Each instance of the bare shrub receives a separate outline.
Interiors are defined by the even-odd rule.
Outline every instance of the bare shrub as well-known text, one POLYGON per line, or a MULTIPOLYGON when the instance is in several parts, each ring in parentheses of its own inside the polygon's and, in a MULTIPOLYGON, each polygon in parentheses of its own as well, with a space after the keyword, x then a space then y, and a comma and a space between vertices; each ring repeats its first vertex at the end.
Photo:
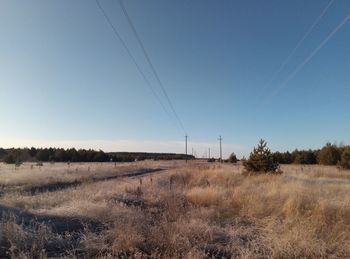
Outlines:
POLYGON ((25 227, 17 222, 15 216, 8 216, 0 220, 0 257, 25 258, 44 258, 46 255, 45 248, 50 235, 50 231, 45 225, 32 222, 31 226, 25 227))

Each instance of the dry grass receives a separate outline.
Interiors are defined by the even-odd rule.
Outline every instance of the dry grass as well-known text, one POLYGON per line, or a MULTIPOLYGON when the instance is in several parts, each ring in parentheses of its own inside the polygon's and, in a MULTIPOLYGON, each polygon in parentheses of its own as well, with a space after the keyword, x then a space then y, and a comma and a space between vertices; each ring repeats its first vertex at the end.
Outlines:
POLYGON ((207 187, 195 187, 189 190, 185 195, 188 201, 196 205, 201 206, 205 206, 218 205, 221 201, 225 199, 224 195, 224 191, 223 193, 219 188, 207 187))
MULTIPOLYGON (((14 165, 0 163, 0 186, 13 187, 17 187, 24 186, 28 187, 33 186, 37 186, 65 182, 63 183, 78 181, 88 181, 95 177, 100 177, 100 178, 122 174, 129 171, 145 168, 151 163, 148 162, 140 162, 136 163, 44 163, 43 166, 39 166, 34 163, 25 163, 18 167, 14 165)), ((150 164, 154 167, 156 167, 158 163, 150 164)))
POLYGON ((72 173, 67 173, 68 164, 45 165, 39 169, 30 169, 30 165, 15 169, 0 165, 0 182, 3 187, 3 194, 0 198, 0 204, 19 209, 38 215, 53 215, 93 220, 103 223, 103 229, 86 228, 76 232, 57 233, 50 223, 33 222, 27 226, 11 218, 3 218, 0 224, 0 242, 11 257, 73 256, 94 257, 106 257, 201 258, 208 257, 225 258, 229 257, 248 258, 345 258, 350 256, 350 172, 339 170, 333 167, 291 165, 282 167, 284 175, 274 175, 242 176, 242 166, 225 164, 209 164, 202 162, 149 162, 131 164, 88 164, 70 165, 70 168, 79 168, 72 173), (88 178, 104 175, 122 174, 145 167, 150 168, 161 167, 169 168, 159 173, 129 178, 120 178, 107 181, 93 182, 88 178), (80 179, 85 179, 80 186, 70 186, 61 190, 32 193, 22 192, 26 187, 62 181, 73 181, 80 179), (50 249, 50 244, 67 244, 55 250, 50 249), (28 175, 25 182, 22 177, 36 170, 32 178, 28 175), (90 166, 90 171, 83 170, 90 166))

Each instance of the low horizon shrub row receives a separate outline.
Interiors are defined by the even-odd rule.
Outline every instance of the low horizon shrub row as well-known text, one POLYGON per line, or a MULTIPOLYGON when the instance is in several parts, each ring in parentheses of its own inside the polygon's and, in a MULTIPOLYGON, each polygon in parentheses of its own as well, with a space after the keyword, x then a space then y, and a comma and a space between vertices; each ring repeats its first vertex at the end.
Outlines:
POLYGON ((297 149, 292 152, 287 151, 285 152, 274 152, 273 156, 276 161, 281 164, 309 164, 332 165, 336 165, 342 168, 346 169, 350 169, 350 146, 339 145, 328 143, 320 149, 312 150, 313 149, 305 150, 297 150, 297 149))
MULTIPOLYGON (((23 162, 126 162, 141 161, 146 159, 163 160, 182 159, 186 159, 186 155, 182 154, 162 153, 147 153, 139 152, 135 153, 131 152, 115 152, 107 153, 101 150, 97 151, 91 149, 87 150, 83 149, 76 150, 75 148, 66 149, 60 148, 33 148, 14 148, 6 149, 0 148, 0 161, 10 164, 19 164, 23 162)), ((187 155, 187 159, 193 159, 194 157, 190 155, 187 155)))

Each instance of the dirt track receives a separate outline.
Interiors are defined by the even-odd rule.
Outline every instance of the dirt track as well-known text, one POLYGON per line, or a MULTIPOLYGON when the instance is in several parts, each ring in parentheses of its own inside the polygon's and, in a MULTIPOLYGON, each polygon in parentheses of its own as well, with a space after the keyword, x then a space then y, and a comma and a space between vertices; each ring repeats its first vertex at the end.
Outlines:
MULTIPOLYGON (((68 217, 64 217, 48 215, 37 215, 6 206, 0 204, 0 220, 4 217, 13 216, 17 223, 21 223, 24 225, 29 225, 34 222, 43 223, 49 226, 54 232, 61 233, 68 231, 70 232, 82 230, 84 227, 91 226, 95 231, 103 226, 99 223, 86 218, 68 217)), ((62 182, 27 188, 24 189, 25 192, 30 192, 32 195, 36 193, 45 192, 52 192, 64 189, 78 186, 84 183, 84 181, 76 181, 72 182, 62 182)), ((96 177, 92 178, 93 182, 113 180, 113 179, 134 177, 159 172, 165 170, 162 168, 147 168, 116 175, 104 177, 96 177)))

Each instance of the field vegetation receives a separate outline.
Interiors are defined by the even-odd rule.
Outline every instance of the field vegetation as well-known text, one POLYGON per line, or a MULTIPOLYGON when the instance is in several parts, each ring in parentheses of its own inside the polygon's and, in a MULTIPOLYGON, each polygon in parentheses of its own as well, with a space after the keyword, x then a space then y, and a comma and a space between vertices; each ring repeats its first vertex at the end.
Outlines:
POLYGON ((346 146, 341 144, 339 145, 328 143, 320 149, 313 150, 309 149, 310 150, 297 150, 297 149, 292 152, 287 151, 285 152, 278 152, 273 153, 274 158, 278 163, 283 164, 309 164, 332 165, 336 165, 344 169, 350 169, 350 146, 346 146))
POLYGON ((134 152, 111 152, 107 153, 101 150, 98 151, 90 149, 88 150, 71 148, 67 149, 59 148, 36 148, 33 147, 29 148, 10 148, 6 149, 0 148, 0 162, 4 162, 8 164, 15 164, 19 165, 24 162, 127 162, 140 161, 148 159, 161 160, 170 160, 191 159, 195 158, 191 155, 189 155, 170 153, 156 153, 134 152))
POLYGON ((116 164, 112 163, 45 163, 41 166, 31 163, 25 163, 20 166, 0 164, 0 257, 28 258, 37 257, 101 257, 204 258, 350 258, 350 172, 333 166, 311 165, 281 165, 282 174, 268 174, 246 175, 242 174, 245 169, 241 163, 209 163, 201 161, 143 161, 141 162, 116 164))

